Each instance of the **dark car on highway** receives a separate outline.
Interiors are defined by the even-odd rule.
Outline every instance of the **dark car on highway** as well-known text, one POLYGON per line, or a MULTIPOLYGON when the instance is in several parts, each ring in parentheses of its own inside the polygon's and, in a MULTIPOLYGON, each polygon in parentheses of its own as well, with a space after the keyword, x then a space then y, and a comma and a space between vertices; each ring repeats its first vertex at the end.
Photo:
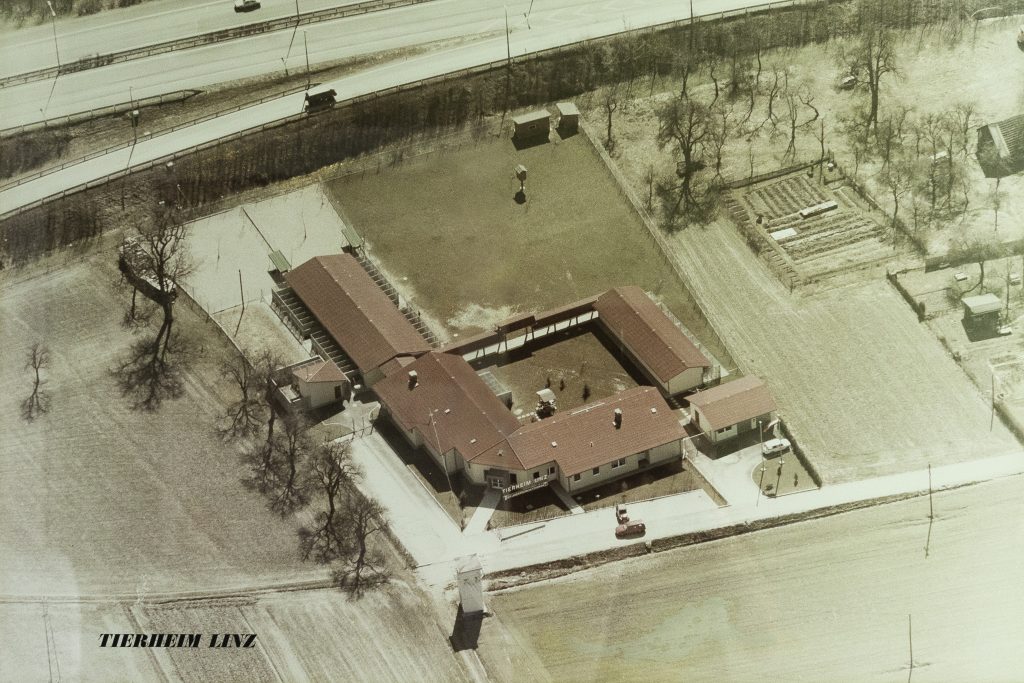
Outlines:
POLYGON ((234 5, 234 12, 245 12, 257 10, 261 7, 261 3, 257 0, 235 0, 234 5))

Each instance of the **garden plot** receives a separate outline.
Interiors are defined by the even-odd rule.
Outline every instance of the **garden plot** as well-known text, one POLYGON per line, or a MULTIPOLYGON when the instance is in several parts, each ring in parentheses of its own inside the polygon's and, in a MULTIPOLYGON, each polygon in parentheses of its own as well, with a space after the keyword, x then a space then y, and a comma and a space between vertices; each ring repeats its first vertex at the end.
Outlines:
POLYGON ((845 194, 846 188, 831 188, 801 172, 762 183, 737 191, 747 209, 747 219, 757 216, 764 218, 763 225, 754 224, 755 229, 763 228, 767 235, 785 254, 792 263, 798 277, 804 281, 813 280, 829 274, 889 258, 893 252, 886 246, 883 228, 864 212, 845 194), (804 216, 811 208, 817 208, 818 212, 804 216))

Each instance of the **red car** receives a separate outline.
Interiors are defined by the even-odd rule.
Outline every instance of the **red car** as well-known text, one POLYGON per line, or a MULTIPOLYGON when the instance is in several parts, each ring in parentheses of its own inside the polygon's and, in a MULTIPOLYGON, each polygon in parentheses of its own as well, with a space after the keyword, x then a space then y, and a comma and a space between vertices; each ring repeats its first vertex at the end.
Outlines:
POLYGON ((632 520, 617 526, 615 533, 616 537, 621 539, 644 536, 646 532, 646 526, 642 520, 632 520))

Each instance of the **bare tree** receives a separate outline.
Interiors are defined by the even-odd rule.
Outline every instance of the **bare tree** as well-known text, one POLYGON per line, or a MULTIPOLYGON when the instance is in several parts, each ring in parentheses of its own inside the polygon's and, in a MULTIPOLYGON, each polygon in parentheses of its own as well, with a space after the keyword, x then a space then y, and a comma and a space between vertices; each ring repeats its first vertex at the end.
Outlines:
POLYGON ((869 104, 866 110, 864 124, 868 129, 877 130, 882 79, 888 75, 899 76, 896 58, 896 40, 892 31, 875 25, 862 26, 862 35, 852 46, 846 46, 840 50, 838 58, 841 66, 856 79, 858 85, 867 88, 869 95, 869 104))
POLYGON ((50 353, 46 345, 38 341, 33 343, 26 354, 25 369, 33 371, 33 386, 32 393, 22 402, 22 416, 26 421, 31 421, 42 414, 48 412, 50 403, 48 393, 42 389, 47 380, 41 377, 41 371, 49 369, 50 353))
POLYGON ((344 488, 353 486, 356 481, 361 478, 361 471, 351 457, 349 444, 336 441, 322 444, 317 450, 309 464, 310 485, 323 493, 328 508, 316 514, 313 527, 304 527, 299 531, 301 552, 304 560, 312 557, 318 563, 328 563, 350 552, 352 543, 347 520, 337 511, 338 497, 344 488))
POLYGON ((882 182, 887 189, 894 205, 892 220, 893 247, 896 248, 896 239, 899 222, 898 216, 900 208, 900 202, 904 195, 912 189, 913 169, 912 162, 902 158, 894 160, 886 166, 881 175, 882 182))
POLYGON ((707 188, 698 184, 698 175, 706 168, 706 154, 713 126, 711 112, 708 106, 694 99, 680 94, 668 100, 658 109, 659 127, 657 140, 660 147, 675 146, 679 159, 675 170, 680 182, 670 181, 662 183, 660 190, 666 205, 666 220, 673 226, 679 216, 694 218, 700 217, 705 207, 705 195, 707 188))
POLYGON ((388 524, 384 507, 377 501, 363 495, 353 487, 347 490, 342 507, 342 513, 347 522, 353 544, 353 552, 343 559, 342 566, 334 572, 335 581, 354 595, 360 595, 367 586, 386 582, 389 578, 386 564, 382 554, 371 547, 370 542, 373 536, 386 531, 388 524))
POLYGON ((789 139, 784 158, 795 159, 796 153, 795 145, 798 131, 813 124, 820 116, 819 110, 813 105, 813 95, 805 88, 798 88, 795 93, 787 90, 784 99, 787 109, 789 128, 789 139), (808 113, 803 121, 800 121, 801 113, 801 106, 809 108, 814 114, 808 113))
POLYGON ((140 229, 137 242, 145 256, 140 262, 147 271, 145 275, 153 282, 159 294, 156 301, 163 311, 163 320, 153 347, 154 352, 153 363, 164 359, 171 343, 174 318, 173 309, 177 287, 193 272, 193 265, 187 249, 187 239, 188 225, 174 208, 165 204, 157 210, 150 224, 140 229))
POLYGON ((266 410, 271 409, 267 404, 264 380, 259 369, 248 360, 247 355, 243 350, 243 353, 223 362, 221 366, 221 373, 238 391, 237 398, 227 406, 225 418, 227 423, 222 432, 225 437, 235 438, 254 436, 264 423, 266 410))
POLYGON ((606 117, 607 126, 606 127, 605 148, 610 152, 614 151, 615 143, 613 136, 613 116, 620 104, 619 85, 616 83, 603 88, 600 92, 598 98, 606 117))
POLYGON ((270 455, 270 470, 272 474, 272 484, 268 492, 271 498, 270 508, 282 515, 286 515, 305 506, 308 502, 307 482, 302 475, 302 468, 312 448, 308 431, 309 424, 300 416, 289 415, 282 420, 283 428, 275 435, 270 455))
POLYGON ((984 291, 985 265, 988 260, 1002 257, 1004 253, 1002 245, 990 238, 974 236, 958 243, 951 248, 949 254, 950 261, 954 263, 974 262, 979 266, 980 276, 978 284, 970 290, 977 289, 984 291))

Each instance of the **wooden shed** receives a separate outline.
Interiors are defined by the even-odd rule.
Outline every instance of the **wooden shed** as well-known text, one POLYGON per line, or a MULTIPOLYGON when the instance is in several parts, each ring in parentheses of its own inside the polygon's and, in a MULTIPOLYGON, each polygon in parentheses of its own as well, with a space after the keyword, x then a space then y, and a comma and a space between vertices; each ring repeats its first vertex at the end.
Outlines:
POLYGON ((558 131, 564 135, 576 133, 578 129, 580 113, 576 105, 570 102, 563 102, 556 105, 558 116, 558 122, 557 127, 558 131))
POLYGON ((514 127, 512 139, 516 143, 546 140, 550 131, 550 116, 547 110, 537 110, 512 117, 514 127))

